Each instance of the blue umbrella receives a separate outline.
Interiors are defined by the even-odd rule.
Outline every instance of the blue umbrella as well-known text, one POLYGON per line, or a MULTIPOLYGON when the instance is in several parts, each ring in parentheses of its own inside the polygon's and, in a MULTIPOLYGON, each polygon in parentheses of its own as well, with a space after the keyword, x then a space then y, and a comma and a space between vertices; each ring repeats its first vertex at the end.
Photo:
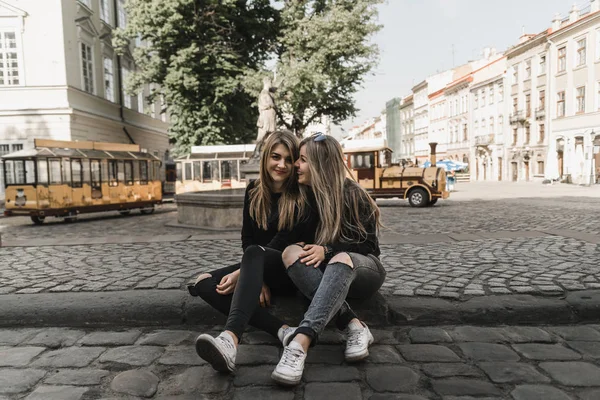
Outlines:
MULTIPOLYGON (((449 160, 441 160, 436 162, 436 166, 439 167, 443 168, 447 171, 458 171, 467 168, 468 164, 462 162, 449 160)), ((428 167, 432 166, 430 161, 426 161, 423 165, 423 167, 428 167)))

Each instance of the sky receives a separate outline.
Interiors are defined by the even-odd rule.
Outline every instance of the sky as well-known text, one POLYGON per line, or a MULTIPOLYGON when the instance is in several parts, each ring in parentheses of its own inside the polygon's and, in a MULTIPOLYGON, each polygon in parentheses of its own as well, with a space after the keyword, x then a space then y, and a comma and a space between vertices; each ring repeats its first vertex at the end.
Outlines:
MULTIPOLYGON (((347 131, 354 125, 359 125, 367 119, 379 115, 388 100, 410 94, 411 88, 428 76, 451 68, 482 57, 484 47, 494 47, 500 52, 517 43, 524 25, 526 33, 538 33, 550 27, 555 13, 566 16, 574 3, 582 8, 589 5, 589 0, 387 0, 379 9, 379 23, 384 26, 373 39, 380 49, 380 62, 373 75, 367 77, 362 88, 355 97, 357 106, 360 110, 354 120, 347 120, 340 126, 347 131)), ((343 135, 339 127, 333 127, 334 136, 343 135)))

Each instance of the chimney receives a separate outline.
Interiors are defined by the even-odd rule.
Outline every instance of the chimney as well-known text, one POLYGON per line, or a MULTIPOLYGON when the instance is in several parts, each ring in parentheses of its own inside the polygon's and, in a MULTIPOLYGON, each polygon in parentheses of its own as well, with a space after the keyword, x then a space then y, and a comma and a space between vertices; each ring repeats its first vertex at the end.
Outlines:
POLYGON ((430 144, 429 142, 430 150, 430 158, 431 166, 434 167, 436 166, 436 160, 437 162, 436 155, 436 150, 437 142, 431 142, 430 144))
POLYGON ((569 22, 572 23, 578 20, 579 18, 579 12, 578 8, 576 4, 573 4, 573 5, 569 14, 569 22))
POLYGON ((600 11, 600 0, 591 0, 590 4, 591 8, 591 13, 597 12, 600 11))
POLYGON ((554 20, 553 18, 552 25, 552 30, 555 31, 559 30, 561 26, 561 18, 559 13, 555 13, 554 20))

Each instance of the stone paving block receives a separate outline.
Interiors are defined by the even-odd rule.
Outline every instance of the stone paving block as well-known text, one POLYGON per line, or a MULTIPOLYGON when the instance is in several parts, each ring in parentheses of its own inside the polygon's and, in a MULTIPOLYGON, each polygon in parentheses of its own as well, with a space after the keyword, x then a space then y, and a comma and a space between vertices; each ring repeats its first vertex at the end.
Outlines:
POLYGON ((55 348, 71 346, 76 343, 79 339, 85 335, 84 331, 65 328, 47 328, 40 332, 32 338, 25 341, 25 343, 32 345, 39 345, 51 348, 55 348))
POLYGON ((571 341, 600 341, 600 332, 590 327, 586 326, 566 326, 564 327, 554 327, 550 329, 553 332, 560 336, 566 340, 571 341))
POLYGON ((427 400, 431 397, 424 397, 419 395, 403 394, 399 393, 391 394, 377 393, 368 398, 371 400, 427 400))
POLYGON ((482 372, 475 367, 467 364, 457 363, 431 363, 429 364, 422 364, 421 367, 422 371, 427 375, 434 378, 442 378, 458 376, 469 377, 479 377, 483 375, 482 372))
POLYGON ((404 362, 402 358, 394 347, 389 345, 376 345, 369 347, 369 356, 365 360, 366 362, 378 364, 391 363, 399 363, 404 362))
POLYGON ((536 327, 516 326, 501 328, 502 335, 511 343, 525 343, 534 342, 549 343, 553 342, 552 336, 547 332, 541 329, 536 327))
POLYGON ((80 345, 89 346, 118 346, 131 345, 135 343, 137 339, 141 336, 142 332, 138 330, 127 330, 129 331, 117 332, 107 332, 99 331, 90 333, 84 337, 79 342, 80 345))
POLYGON ((452 339, 448 333, 444 329, 438 328, 432 328, 430 327, 424 328, 418 327, 420 328, 414 328, 410 330, 409 335, 411 342, 415 344, 438 343, 448 343, 452 342, 452 339))
POLYGON ((275 338, 271 335, 265 332, 259 331, 249 332, 244 334, 243 339, 244 344, 251 345, 280 345, 279 340, 275 338))
POLYGON ((73 367, 84 367, 89 365, 93 361, 99 357, 106 349, 102 347, 68 347, 70 348, 61 349, 47 352, 41 355, 32 365, 42 367, 54 367, 58 368, 73 367))
POLYGON ((157 364, 168 365, 202 365, 207 363, 206 361, 199 357, 195 350, 195 346, 191 345, 189 346, 170 346, 165 349, 165 351, 159 359, 157 364))
POLYGON ((371 388, 377 392, 408 392, 412 391, 417 387, 420 377, 416 372, 409 368, 401 366, 368 366, 366 369, 366 381, 371 388))
POLYGON ((520 363, 499 362, 487 363, 480 363, 479 366, 490 378, 494 383, 519 383, 523 382, 532 383, 546 383, 550 382, 550 379, 539 372, 531 365, 520 363))
POLYGON ((112 348, 106 351, 98 360, 102 363, 117 363, 135 366, 145 366, 149 365, 163 354, 165 348, 156 346, 125 346, 121 347, 112 348))
POLYGON ((585 362, 545 362, 538 365, 545 371, 555 380, 564 385, 571 386, 598 386, 600 382, 600 368, 592 364, 585 362))
POLYGON ((501 395, 501 391, 494 385, 486 381, 472 379, 456 378, 449 378, 451 379, 436 380, 432 380, 432 386, 434 391, 442 396, 452 395, 467 396, 479 396, 477 397, 492 395, 490 396, 501 395))
POLYGON ((114 392, 127 394, 133 396, 146 397, 152 397, 156 392, 158 387, 159 381, 158 377, 150 371, 144 370, 131 370, 129 371, 125 371, 117 375, 112 381, 110 387, 114 392))
POLYGON ((135 344, 142 345, 171 346, 175 346, 180 344, 184 342, 189 342, 193 339, 194 335, 192 332, 183 330, 162 330, 144 334, 135 344))
POLYGON ((47 349, 44 347, 36 347, 31 346, 27 347, 0 347, 0 367, 19 367, 26 366, 36 357, 41 353, 47 349))
POLYGON ((553 360, 577 360, 581 358, 580 354, 559 344, 546 344, 527 343, 523 344, 518 344, 511 346, 518 352, 529 359, 542 361, 553 360))
POLYGON ((12 330, 0 330, 0 346, 5 345, 10 346, 14 346, 19 344, 25 341, 35 335, 41 330, 37 329, 26 329, 12 330))
POLYGON ((476 361, 518 361, 520 358, 518 354, 505 345, 486 343, 463 343, 459 345, 464 355, 469 358, 476 361))
POLYGON ((359 371, 357 368, 349 366, 332 366, 310 365, 305 368, 303 377, 306 382, 343 382, 358 381, 362 379, 359 371))
POLYGON ((183 372, 171 377, 166 381, 161 383, 159 394, 159 399, 171 395, 179 394, 198 393, 224 393, 230 388, 230 375, 226 374, 221 374, 214 370, 209 366, 201 366, 199 367, 192 367, 188 368, 183 372))
POLYGON ((258 345, 240 345, 238 348, 236 358, 236 365, 246 365, 269 364, 277 364, 279 361, 280 349, 274 346, 258 345))
POLYGON ((106 370, 86 368, 84 369, 79 369, 61 370, 43 380, 46 384, 61 385, 83 386, 90 385, 99 385, 102 379, 110 374, 110 372, 106 370))
MULTIPOLYGON (((345 359, 344 356, 344 348, 339 345, 318 345, 313 348, 308 350, 308 354, 306 360, 306 364, 326 364, 339 365, 343 363, 345 359)), ((280 360, 278 359, 276 363, 280 360)))
POLYGON ((600 342, 573 341, 567 341, 567 345, 587 357, 590 357, 596 359, 600 358, 600 342))
POLYGON ((293 391, 287 389, 281 388, 240 388, 235 391, 233 399, 236 400, 245 400, 249 399, 256 400, 294 400, 295 395, 293 391))
MULTIPOLYGON (((374 337, 374 344, 398 344, 403 342, 408 341, 407 336, 406 330, 400 329, 395 331, 375 329, 369 328, 374 337)), ((342 337, 340 343, 345 343, 345 339, 342 337)))
POLYGON ((362 400, 362 396, 360 386, 355 383, 307 383, 304 389, 304 400, 330 400, 336 398, 351 400, 362 400))
POLYGON ((596 400, 600 399, 600 389, 593 389, 589 390, 585 390, 579 393, 578 395, 581 400, 596 400))
POLYGON ((450 336, 457 342, 479 342, 500 343, 505 341, 505 336, 500 328, 481 327, 469 326, 460 326, 449 331, 450 336))
POLYGON ((561 390, 551 386, 539 385, 519 385, 510 393, 515 400, 541 400, 539 399, 548 400, 573 400, 573 398, 561 390))
POLYGON ((36 388, 30 395, 26 397, 26 400, 78 400, 82 398, 84 394, 88 391, 88 388, 71 386, 55 386, 43 385, 36 388))
POLYGON ((47 373, 46 371, 37 369, 0 369, 0 393, 5 393, 10 394, 27 392, 33 388, 47 373))
POLYGON ((416 344, 412 345, 399 345, 397 347, 404 359, 409 361, 424 362, 453 362, 460 361, 460 358, 451 350, 445 346, 425 344, 416 344))
MULTIPOLYGON (((277 386, 276 382, 270 377, 275 367, 272 365, 263 365, 261 366, 243 366, 236 368, 233 384, 237 387, 248 386, 277 386)), ((305 376, 307 371, 305 369, 305 376)))

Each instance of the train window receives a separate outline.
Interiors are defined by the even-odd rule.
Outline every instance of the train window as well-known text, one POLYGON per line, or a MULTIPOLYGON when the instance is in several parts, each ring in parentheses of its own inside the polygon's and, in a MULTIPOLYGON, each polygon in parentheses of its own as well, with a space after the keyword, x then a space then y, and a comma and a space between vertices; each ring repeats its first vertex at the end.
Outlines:
POLYGON ((72 159, 71 162, 71 183, 73 188, 81 188, 83 185, 83 171, 81 159, 72 159))
MULTIPOLYGON (((160 175, 161 173, 161 163, 158 161, 153 162, 153 163, 155 167, 154 169, 155 175, 153 180, 162 180, 160 175)), ((176 179, 171 179, 170 181, 174 182, 175 180, 176 179)), ((166 166, 165 168, 165 176, 166 174, 166 166)))
POLYGON ((67 184, 72 181, 71 180, 71 175, 70 160, 67 158, 63 158, 62 161, 62 180, 63 184, 67 184))
POLYGON ((374 157, 372 153, 365 153, 361 154, 353 154, 351 160, 351 167, 354 169, 365 169, 372 168, 374 161, 374 157))
POLYGON ((90 165, 88 161, 86 160, 82 160, 82 182, 85 184, 90 185, 90 165))
POLYGON ((101 160, 100 162, 101 182, 109 182, 109 173, 108 160, 101 160))
POLYGON ((202 176, 201 173, 201 162, 197 161, 194 161, 193 164, 193 172, 194 180, 196 180, 200 181, 202 176))
POLYGON ((132 162, 133 166, 133 181, 138 183, 139 185, 140 177, 140 173, 139 162, 132 162))
POLYGON ((61 169, 61 160, 59 159, 49 159, 48 163, 49 165, 49 183, 52 184, 62 184, 61 169))
POLYGON ((177 179, 181 182, 183 181, 182 167, 182 163, 181 162, 177 162, 176 165, 176 175, 177 179))
POLYGON ((118 186, 119 179, 118 178, 118 165, 116 160, 108 160, 108 177, 109 185, 112 186, 118 186))
POLYGON ((100 160, 91 160, 90 162, 91 174, 91 184, 92 188, 99 189, 101 188, 101 167, 100 160))
POLYGON ((15 184, 21 184, 19 185, 25 184, 26 179, 25 178, 25 169, 24 160, 16 160, 15 159, 14 164, 15 184))
POLYGON ((148 162, 146 161, 140 161, 139 164, 139 180, 141 185, 146 185, 148 182, 148 162))
POLYGON ((231 179, 236 180, 238 180, 238 160, 232 160, 230 161, 229 161, 231 168, 231 179))
POLYGON ((124 161, 122 160, 117 160, 117 166, 118 164, 117 170, 117 174, 118 182, 124 182, 125 180, 124 165, 124 161))
POLYGON ((184 163, 184 180, 186 180, 187 181, 192 180, 192 164, 188 162, 186 163, 184 163))
POLYGON ((38 167, 37 176, 37 183, 43 185, 47 185, 48 183, 48 164, 47 159, 39 159, 38 162, 37 169, 38 167))
POLYGON ((134 180, 133 175, 133 162, 131 161, 126 161, 122 162, 124 166, 124 181, 126 185, 133 185, 134 180))

